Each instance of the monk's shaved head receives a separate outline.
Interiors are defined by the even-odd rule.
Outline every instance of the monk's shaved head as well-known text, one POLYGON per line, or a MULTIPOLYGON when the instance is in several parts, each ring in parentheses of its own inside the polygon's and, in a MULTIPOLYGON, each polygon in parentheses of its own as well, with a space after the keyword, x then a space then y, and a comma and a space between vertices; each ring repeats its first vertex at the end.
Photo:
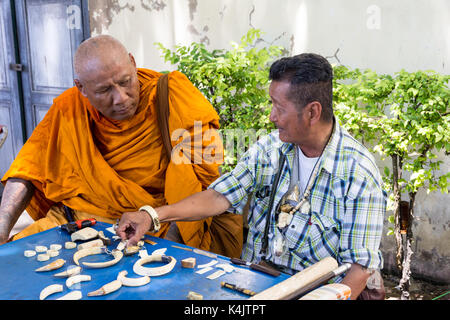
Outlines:
POLYGON ((89 39, 83 42, 76 51, 74 58, 74 69, 76 76, 74 80, 75 84, 83 96, 87 97, 91 104, 103 115, 108 118, 116 120, 123 120, 130 119, 136 112, 139 102, 140 85, 138 80, 136 64, 134 58, 118 40, 108 35, 100 35, 89 39))
POLYGON ((107 67, 113 63, 122 64, 127 62, 131 63, 130 57, 128 51, 122 43, 113 37, 108 35, 100 35, 88 39, 81 43, 76 52, 74 58, 74 69, 77 79, 83 79, 88 74, 92 72, 96 72, 98 68, 107 67))

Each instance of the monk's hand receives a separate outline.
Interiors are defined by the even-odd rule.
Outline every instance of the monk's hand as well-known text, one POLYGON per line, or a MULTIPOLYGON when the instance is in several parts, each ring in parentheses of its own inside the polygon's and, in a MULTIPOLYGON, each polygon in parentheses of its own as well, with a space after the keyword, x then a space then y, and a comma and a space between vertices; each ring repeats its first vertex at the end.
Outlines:
POLYGON ((8 239, 8 234, 4 232, 0 232, 0 245, 1 245, 7 242, 9 238, 8 239))
POLYGON ((123 240, 128 240, 128 246, 133 246, 137 244, 141 239, 144 234, 149 231, 152 226, 152 221, 149 215, 146 211, 140 211, 123 213, 117 228, 116 233, 123 240))

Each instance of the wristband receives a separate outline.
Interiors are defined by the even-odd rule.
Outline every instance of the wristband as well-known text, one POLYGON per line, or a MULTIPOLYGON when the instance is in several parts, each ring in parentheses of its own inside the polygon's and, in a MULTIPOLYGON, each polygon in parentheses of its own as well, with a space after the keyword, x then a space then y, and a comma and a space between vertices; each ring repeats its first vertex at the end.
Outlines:
POLYGON ((139 211, 144 211, 148 213, 153 223, 153 229, 149 231, 151 232, 157 232, 159 231, 161 226, 159 218, 157 213, 154 208, 148 205, 147 205, 140 207, 139 211))

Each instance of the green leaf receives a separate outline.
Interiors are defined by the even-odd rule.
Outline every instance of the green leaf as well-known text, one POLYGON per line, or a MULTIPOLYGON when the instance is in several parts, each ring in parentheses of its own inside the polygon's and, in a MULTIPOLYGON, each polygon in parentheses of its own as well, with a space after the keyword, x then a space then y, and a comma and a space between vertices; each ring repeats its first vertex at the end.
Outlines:
POLYGON ((395 224, 395 219, 394 215, 390 215, 389 217, 388 215, 388 222, 392 224, 395 224))

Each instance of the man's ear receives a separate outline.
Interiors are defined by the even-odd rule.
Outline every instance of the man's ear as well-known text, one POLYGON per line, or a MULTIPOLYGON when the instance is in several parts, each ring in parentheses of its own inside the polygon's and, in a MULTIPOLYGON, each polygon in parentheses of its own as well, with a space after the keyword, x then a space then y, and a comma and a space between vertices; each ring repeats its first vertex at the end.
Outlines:
POLYGON ((314 102, 309 103, 306 107, 308 119, 309 120, 311 125, 317 124, 321 120, 322 108, 321 103, 317 101, 312 101, 314 102))
POLYGON ((83 96, 87 97, 87 93, 86 95, 85 89, 81 82, 77 79, 74 79, 74 82, 76 86, 80 92, 83 96))

